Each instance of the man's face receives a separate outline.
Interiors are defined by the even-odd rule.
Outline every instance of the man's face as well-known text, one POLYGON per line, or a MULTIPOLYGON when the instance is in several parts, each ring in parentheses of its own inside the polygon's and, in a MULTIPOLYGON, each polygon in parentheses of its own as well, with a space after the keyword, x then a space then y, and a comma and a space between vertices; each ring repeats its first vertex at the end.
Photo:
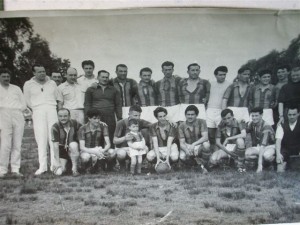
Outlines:
POLYGON ((71 69, 68 69, 66 76, 67 82, 71 84, 73 84, 77 82, 77 71, 75 69, 69 68, 71 69))
POLYGON ((162 71, 165 77, 168 78, 172 77, 174 71, 173 66, 163 66, 162 71))
POLYGON ((135 119, 140 120, 140 117, 141 113, 136 111, 130 111, 129 114, 129 119, 135 119))
POLYGON ((194 112, 196 111, 187 111, 186 115, 185 113, 186 121, 190 123, 191 123, 195 121, 197 117, 196 113, 194 112))
POLYGON ((218 71, 218 74, 216 75, 215 76, 218 83, 223 83, 224 82, 226 78, 226 74, 228 74, 226 72, 218 71))
POLYGON ((94 67, 91 65, 84 65, 83 68, 84 72, 86 76, 92 76, 93 75, 94 67))
POLYGON ((4 73, 0 74, 0 83, 5 86, 8 86, 10 82, 10 74, 8 73, 4 73))
POLYGON ((161 124, 165 124, 167 120, 166 119, 166 113, 164 112, 160 112, 157 114, 157 118, 158 122, 163 123, 161 124))
POLYGON ((260 77, 260 81, 262 85, 266 85, 270 84, 271 78, 271 74, 265 74, 260 77))
POLYGON ((283 69, 278 69, 277 74, 277 76, 279 80, 283 80, 287 78, 289 73, 287 69, 285 68, 283 69))
POLYGON ((44 67, 34 67, 34 69, 33 73, 36 79, 40 81, 45 81, 46 77, 46 72, 44 67))
POLYGON ((289 109, 288 111, 287 118, 288 116, 288 121, 291 123, 297 122, 295 121, 298 119, 299 115, 299 113, 297 109, 289 109))
POLYGON ((234 117, 232 117, 234 116, 230 114, 232 113, 229 113, 224 117, 222 119, 227 126, 230 125, 231 125, 232 122, 234 117))
POLYGON ((191 79, 198 79, 199 77, 200 71, 200 67, 198 66, 191 66, 188 71, 189 77, 191 79))
POLYGON ((252 122, 255 124, 259 123, 262 119, 262 114, 261 114, 258 112, 253 112, 255 113, 251 113, 252 122))
POLYGON ((139 125, 137 124, 132 124, 129 126, 129 130, 136 133, 137 132, 139 131, 139 125))
POLYGON ((300 69, 296 71, 292 71, 291 74, 291 81, 294 83, 296 83, 300 81, 300 69))
POLYGON ((149 83, 151 81, 151 77, 152 73, 149 71, 143 71, 141 75, 140 76, 141 80, 146 83, 149 83))
POLYGON ((61 74, 59 73, 52 73, 51 78, 52 80, 56 82, 57 86, 61 84, 63 79, 62 78, 61 74))
POLYGON ((91 118, 88 118, 89 122, 94 126, 98 126, 99 125, 100 117, 101 116, 95 116, 91 118))
POLYGON ((246 70, 244 71, 240 74, 239 75, 239 80, 243 82, 248 82, 250 78, 251 71, 250 70, 246 70))
POLYGON ((63 124, 63 125, 67 124, 70 120, 70 116, 68 111, 66 110, 60 110, 58 113, 58 118, 59 122, 63 124))
POLYGON ((109 78, 109 74, 104 72, 102 72, 98 75, 98 79, 101 86, 102 85, 106 86, 108 84, 109 78))
POLYGON ((116 71, 117 77, 121 80, 125 80, 127 77, 127 68, 125 67, 118 67, 116 71))

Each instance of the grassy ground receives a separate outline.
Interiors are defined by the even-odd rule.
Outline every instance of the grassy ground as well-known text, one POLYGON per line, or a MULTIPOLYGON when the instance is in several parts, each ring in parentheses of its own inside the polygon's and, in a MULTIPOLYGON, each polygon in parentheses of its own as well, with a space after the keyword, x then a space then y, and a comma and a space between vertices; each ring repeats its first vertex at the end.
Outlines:
POLYGON ((282 175, 271 172, 266 172, 259 174, 252 172, 242 174, 232 171, 220 171, 207 174, 201 174, 195 171, 181 171, 163 175, 149 174, 151 175, 131 176, 126 174, 108 173, 102 173, 95 175, 83 175, 75 178, 68 176, 58 177, 48 174, 38 178, 32 177, 33 172, 38 168, 36 144, 32 140, 32 131, 27 129, 25 133, 22 156, 22 171, 25 175, 24 179, 17 180, 9 178, 0 181, 0 224, 123 224, 127 225, 138 224, 150 225, 159 224, 167 225, 184 224, 250 224, 290 222, 300 221, 300 191, 299 187, 300 179, 299 173, 291 172, 282 175))

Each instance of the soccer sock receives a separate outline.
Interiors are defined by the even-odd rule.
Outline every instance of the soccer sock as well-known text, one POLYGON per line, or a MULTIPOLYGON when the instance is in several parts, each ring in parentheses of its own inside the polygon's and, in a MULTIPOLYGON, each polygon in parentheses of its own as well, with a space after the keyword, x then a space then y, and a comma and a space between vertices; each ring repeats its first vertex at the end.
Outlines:
POLYGON ((237 148, 236 151, 237 157, 238 155, 237 162, 237 166, 238 168, 242 168, 244 167, 245 157, 245 148, 241 149, 242 148, 237 148))
POLYGON ((142 163, 138 163, 137 166, 137 173, 140 174, 141 174, 142 163))
POLYGON ((131 174, 135 174, 135 170, 136 164, 131 164, 130 167, 130 172, 131 174))

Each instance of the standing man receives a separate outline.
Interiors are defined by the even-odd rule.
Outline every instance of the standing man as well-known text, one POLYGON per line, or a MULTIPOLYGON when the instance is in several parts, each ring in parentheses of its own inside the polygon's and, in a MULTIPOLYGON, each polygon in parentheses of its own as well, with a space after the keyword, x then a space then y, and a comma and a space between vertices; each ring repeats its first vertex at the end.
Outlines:
POLYGON ((71 119, 77 120, 78 123, 83 124, 84 124, 84 120, 83 103, 84 94, 81 87, 77 82, 77 70, 74 68, 70 67, 67 71, 66 77, 66 81, 60 85, 59 84, 58 88, 62 95, 63 99, 63 107, 68 109, 70 111, 71 119))
POLYGON ((24 94, 28 107, 32 109, 33 115, 32 114, 33 121, 33 125, 35 137, 38 146, 39 164, 39 169, 35 173, 35 175, 40 175, 48 170, 47 165, 47 147, 49 144, 50 148, 51 163, 50 170, 58 173, 56 174, 61 174, 61 168, 56 169, 59 165, 59 153, 54 149, 51 134, 51 129, 52 125, 58 121, 56 107, 61 108, 62 97, 54 81, 47 77, 44 66, 40 65, 32 65, 32 70, 34 77, 28 81, 25 82, 24 87, 24 94))
POLYGON ((225 66, 220 66, 215 69, 214 73, 216 80, 216 81, 211 82, 210 96, 209 98, 208 105, 206 113, 206 119, 208 130, 208 135, 211 146, 215 147, 215 136, 218 126, 222 119, 221 117, 222 105, 222 99, 225 92, 227 88, 230 84, 226 79, 226 75, 228 71, 227 67, 225 66))
POLYGON ((8 166, 10 161, 11 172, 13 176, 22 177, 23 175, 19 172, 21 160, 21 146, 24 129, 24 117, 22 111, 26 111, 26 103, 22 92, 20 88, 16 85, 10 84, 11 72, 7 69, 0 69, 0 133, 1 137, 0 160, 0 178, 3 178, 8 172, 8 166))
POLYGON ((66 170, 67 163, 69 160, 72 164, 72 170, 73 176, 79 176, 78 169, 79 150, 78 131, 81 126, 82 125, 75 120, 71 119, 71 115, 69 110, 65 108, 58 109, 58 122, 53 125, 51 135, 52 133, 52 140, 55 151, 59 152, 59 157, 61 169, 62 170, 58 171, 62 173, 56 175, 62 175, 66 170))
POLYGON ((63 81, 63 80, 62 76, 60 72, 52 72, 51 77, 51 78, 57 85, 58 87, 63 81))
POLYGON ((284 172, 289 165, 289 162, 290 156, 299 156, 300 152, 300 140, 299 138, 300 136, 299 107, 291 106, 287 109, 287 114, 288 122, 287 122, 283 124, 279 124, 276 131, 276 156, 277 168, 277 172, 284 172))
POLYGON ((133 105, 135 105, 137 102, 138 90, 137 83, 134 79, 127 78, 128 67, 124 64, 120 64, 116 66, 116 71, 117 77, 113 80, 113 84, 114 86, 119 92, 121 94, 122 104, 123 107, 127 107, 133 105))
POLYGON ((174 69, 174 65, 172 62, 166 61, 160 66, 162 67, 162 71, 164 75, 164 78, 160 80, 155 83, 156 91, 157 95, 158 105, 165 107, 168 106, 172 106, 176 105, 180 103, 179 98, 178 90, 177 88, 181 78, 178 76, 173 75, 174 69))
POLYGON ((140 70, 140 76, 141 80, 138 85, 138 104, 142 107, 149 106, 153 106, 157 105, 156 95, 153 81, 151 79, 152 71, 150 68, 146 67, 140 70))
POLYGON ((225 92, 223 97, 222 104, 222 109, 229 108, 234 112, 235 118, 239 121, 243 120, 246 122, 250 121, 249 120, 249 113, 248 108, 251 108, 250 104, 249 106, 250 100, 251 86, 249 83, 250 76, 251 72, 251 68, 243 67, 238 70, 238 81, 235 82, 228 87, 225 92))

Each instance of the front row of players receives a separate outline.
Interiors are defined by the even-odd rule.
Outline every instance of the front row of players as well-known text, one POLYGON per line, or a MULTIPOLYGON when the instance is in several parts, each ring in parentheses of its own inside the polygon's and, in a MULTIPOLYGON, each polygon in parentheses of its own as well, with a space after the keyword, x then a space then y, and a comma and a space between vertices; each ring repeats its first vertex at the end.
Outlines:
POLYGON ((116 146, 112 148, 109 137, 107 125, 100 121, 101 117, 96 109, 89 110, 87 114, 88 123, 82 126, 70 118, 70 110, 62 108, 58 112, 59 122, 53 125, 52 133, 55 152, 59 152, 60 166, 53 171, 57 176, 65 173, 68 160, 72 165, 72 172, 74 176, 78 175, 78 162, 81 161, 81 168, 86 172, 96 172, 99 166, 106 170, 114 170, 117 158, 121 170, 125 170, 125 161, 130 158, 130 170, 132 174, 141 172, 143 158, 145 154, 148 162, 158 165, 161 161, 171 166, 180 160, 187 165, 197 165, 201 167, 203 172, 212 169, 231 158, 240 173, 245 171, 245 164, 258 163, 256 172, 261 172, 264 164, 272 164, 276 158, 278 172, 283 172, 289 164, 289 158, 293 155, 299 155, 300 143, 299 136, 300 136, 299 109, 290 107, 287 115, 288 121, 277 128, 276 136, 271 126, 262 119, 264 109, 254 108, 251 112, 252 121, 248 124, 236 121, 232 110, 226 109, 221 112, 222 122, 217 126, 216 141, 217 150, 212 151, 208 140, 208 134, 205 120, 197 118, 199 113, 198 108, 190 104, 185 111, 186 121, 180 122, 178 127, 167 120, 167 109, 158 106, 153 113, 159 122, 152 124, 139 118, 142 111, 139 106, 132 106, 129 111, 129 117, 118 122, 113 141, 116 146), (150 152, 147 145, 151 148, 150 152))

